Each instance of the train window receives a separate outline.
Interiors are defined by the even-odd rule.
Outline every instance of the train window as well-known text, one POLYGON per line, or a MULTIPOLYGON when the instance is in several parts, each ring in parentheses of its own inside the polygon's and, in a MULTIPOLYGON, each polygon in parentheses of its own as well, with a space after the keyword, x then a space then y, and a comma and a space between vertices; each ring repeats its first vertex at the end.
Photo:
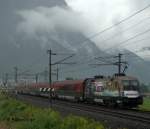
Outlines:
POLYGON ((96 82, 94 83, 95 91, 98 92, 102 92, 104 89, 104 83, 102 82, 96 82))
POLYGON ((134 80, 132 80, 131 83, 132 86, 138 86, 138 81, 134 80))
POLYGON ((103 88, 102 86, 97 86, 96 92, 97 90, 97 92, 101 92, 103 88))
POLYGON ((129 86, 129 80, 123 80, 122 82, 124 87, 129 86))
POLYGON ((139 82, 136 80, 124 80, 122 81, 124 89, 125 90, 139 90, 139 82))

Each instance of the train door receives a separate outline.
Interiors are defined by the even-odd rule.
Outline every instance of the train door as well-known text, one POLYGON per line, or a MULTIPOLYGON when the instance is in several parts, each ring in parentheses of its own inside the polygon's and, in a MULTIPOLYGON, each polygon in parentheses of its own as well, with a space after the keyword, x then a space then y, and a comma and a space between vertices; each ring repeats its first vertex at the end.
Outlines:
POLYGON ((91 79, 88 79, 85 84, 85 88, 84 95, 85 99, 88 100, 92 101, 94 98, 93 89, 94 91, 93 87, 93 83, 91 79))

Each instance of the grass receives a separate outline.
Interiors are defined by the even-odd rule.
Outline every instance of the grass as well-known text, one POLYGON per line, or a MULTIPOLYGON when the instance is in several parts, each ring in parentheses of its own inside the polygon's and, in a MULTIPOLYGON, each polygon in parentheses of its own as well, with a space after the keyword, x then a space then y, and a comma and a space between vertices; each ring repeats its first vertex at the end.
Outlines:
POLYGON ((12 99, 3 95, 0 95, 0 128, 9 129, 104 129, 104 126, 99 122, 97 122, 93 120, 81 117, 71 115, 67 117, 63 118, 61 117, 59 113, 54 111, 50 109, 43 109, 39 108, 29 105, 25 104, 14 99, 12 99))
POLYGON ((87 118, 76 116, 70 115, 64 118, 65 117, 62 118, 59 113, 50 109, 43 109, 36 107, 32 106, 28 104, 23 103, 14 99, 12 99, 7 96, 0 93, 0 129, 106 129, 103 125, 102 123, 94 121, 94 120, 87 118))
POLYGON ((145 111, 150 111, 150 98, 146 97, 145 96, 143 105, 141 105, 140 104, 139 109, 145 111))

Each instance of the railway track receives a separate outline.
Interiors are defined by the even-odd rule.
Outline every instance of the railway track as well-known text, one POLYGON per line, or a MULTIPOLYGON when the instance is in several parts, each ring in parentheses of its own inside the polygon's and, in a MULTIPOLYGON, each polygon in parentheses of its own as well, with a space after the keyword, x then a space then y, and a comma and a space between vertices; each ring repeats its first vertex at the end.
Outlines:
MULTIPOLYGON (((97 115, 98 117, 98 115, 102 115, 102 114, 106 116, 116 117, 116 118, 128 120, 138 123, 143 123, 141 124, 149 125, 150 128, 150 116, 148 112, 148 114, 144 112, 137 112, 133 110, 134 111, 130 110, 129 111, 127 110, 117 110, 105 108, 97 105, 94 105, 94 106, 90 104, 76 103, 66 101, 58 100, 53 100, 53 107, 65 108, 67 110, 71 109, 74 110, 78 110, 80 112, 85 111, 83 112, 89 113, 93 113, 97 115)), ((47 98, 39 97, 24 95, 22 96, 26 97, 31 101, 32 101, 36 102, 37 106, 38 104, 40 105, 45 102, 46 103, 42 105, 45 106, 47 105, 48 108, 49 100, 47 98)))
POLYGON ((130 120, 139 122, 144 123, 150 125, 150 115, 148 118, 148 114, 146 117, 144 114, 139 115, 141 114, 134 114, 130 112, 131 113, 127 113, 127 111, 124 112, 123 109, 121 113, 120 109, 118 113, 118 111, 115 111, 110 109, 106 109, 99 107, 99 109, 96 105, 96 107, 92 107, 87 105, 80 105, 82 104, 78 105, 78 104, 76 105, 71 103, 71 104, 59 102, 59 105, 66 105, 66 107, 67 107, 71 108, 70 107, 75 109, 82 110, 90 112, 95 112, 93 113, 108 115, 110 116, 122 118, 130 120))

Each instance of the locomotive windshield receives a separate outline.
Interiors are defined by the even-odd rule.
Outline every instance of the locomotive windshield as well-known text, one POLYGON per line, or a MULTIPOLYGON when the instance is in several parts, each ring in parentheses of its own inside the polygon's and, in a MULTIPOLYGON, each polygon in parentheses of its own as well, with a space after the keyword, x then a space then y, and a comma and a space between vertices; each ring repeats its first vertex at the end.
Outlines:
POLYGON ((132 90, 139 91, 139 82, 136 80, 124 80, 122 81, 124 89, 124 90, 128 90, 126 91, 132 90))

